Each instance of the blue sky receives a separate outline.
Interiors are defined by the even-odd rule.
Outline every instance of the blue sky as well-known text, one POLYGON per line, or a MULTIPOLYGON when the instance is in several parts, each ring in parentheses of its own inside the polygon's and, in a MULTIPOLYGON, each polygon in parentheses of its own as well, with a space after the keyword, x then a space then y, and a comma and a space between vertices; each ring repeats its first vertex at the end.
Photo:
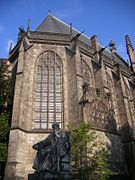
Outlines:
POLYGON ((10 42, 13 42, 13 46, 15 44, 17 39, 18 29, 22 24, 26 31, 27 27, 28 18, 32 19, 31 20, 30 25, 31 30, 35 30, 48 14, 48 10, 51 9, 51 14, 55 16, 61 20, 69 24, 71 21, 73 27, 80 31, 84 30, 84 34, 90 37, 96 34, 98 38, 98 42, 104 46, 108 44, 111 39, 115 41, 117 51, 123 58, 128 59, 126 50, 125 37, 125 32, 129 35, 132 43, 135 49, 135 0, 0 0, 0 58, 8 57, 8 51, 10 42))

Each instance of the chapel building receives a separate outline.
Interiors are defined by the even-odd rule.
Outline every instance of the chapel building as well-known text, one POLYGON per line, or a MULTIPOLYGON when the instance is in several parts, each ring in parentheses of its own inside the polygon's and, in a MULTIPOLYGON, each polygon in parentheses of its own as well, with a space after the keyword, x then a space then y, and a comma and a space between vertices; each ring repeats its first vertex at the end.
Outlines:
POLYGON ((32 145, 45 138, 52 130, 52 122, 59 122, 61 129, 66 129, 69 122, 74 129, 81 121, 90 122, 93 128, 99 136, 99 141, 103 141, 110 152, 109 162, 113 170, 119 174, 128 174, 132 179, 135 178, 135 89, 135 60, 134 51, 128 35, 125 36, 126 40, 127 50, 130 60, 130 66, 117 52, 113 41, 109 42, 110 50, 107 49, 98 44, 96 35, 90 38, 81 33, 72 27, 72 24, 68 25, 53 16, 50 13, 34 32, 30 30, 30 22, 28 22, 28 27, 26 33, 21 26, 18 36, 18 40, 14 48, 10 48, 9 55, 10 68, 12 74, 13 94, 14 92, 13 101, 12 116, 8 150, 8 156, 5 173, 5 180, 13 179, 22 180, 28 180, 28 175, 34 172, 32 167, 36 151, 32 149, 32 145))

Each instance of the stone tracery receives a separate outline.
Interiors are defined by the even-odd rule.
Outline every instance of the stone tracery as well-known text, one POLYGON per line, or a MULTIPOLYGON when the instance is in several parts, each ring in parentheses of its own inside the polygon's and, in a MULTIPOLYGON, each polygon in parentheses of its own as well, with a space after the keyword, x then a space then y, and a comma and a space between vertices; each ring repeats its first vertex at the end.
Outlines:
POLYGON ((34 118, 34 127, 37 129, 51 129, 52 125, 53 122, 57 121, 61 124, 59 125, 62 126, 62 63, 60 58, 57 54, 52 51, 46 51, 39 56, 36 65, 37 70, 36 73, 36 86, 35 99, 34 118))
POLYGON ((113 112, 107 108, 103 102, 98 99, 97 99, 93 100, 93 101, 89 103, 88 108, 89 109, 88 114, 88 119, 91 123, 92 127, 101 129, 109 131, 115 131, 117 130, 116 126, 113 112))

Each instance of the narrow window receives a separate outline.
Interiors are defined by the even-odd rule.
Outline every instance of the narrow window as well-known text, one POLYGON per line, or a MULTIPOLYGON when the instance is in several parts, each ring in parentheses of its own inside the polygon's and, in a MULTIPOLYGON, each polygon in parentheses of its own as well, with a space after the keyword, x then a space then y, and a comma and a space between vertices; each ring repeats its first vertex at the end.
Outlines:
POLYGON ((82 71, 83 79, 84 83, 86 83, 91 86, 91 74, 90 70, 88 66, 84 60, 82 60, 82 71))

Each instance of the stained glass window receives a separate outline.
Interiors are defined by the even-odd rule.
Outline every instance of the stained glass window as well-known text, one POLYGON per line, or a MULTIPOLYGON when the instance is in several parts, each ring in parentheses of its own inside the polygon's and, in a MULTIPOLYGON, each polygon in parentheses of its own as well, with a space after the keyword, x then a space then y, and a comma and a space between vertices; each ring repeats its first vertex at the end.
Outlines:
POLYGON ((52 123, 57 121, 60 125, 61 128, 62 126, 63 119, 63 115, 62 86, 62 65, 60 57, 55 53, 51 51, 47 51, 43 53, 39 56, 39 57, 36 64, 36 83, 34 103, 34 128, 39 129, 51 129, 52 127, 52 123))

